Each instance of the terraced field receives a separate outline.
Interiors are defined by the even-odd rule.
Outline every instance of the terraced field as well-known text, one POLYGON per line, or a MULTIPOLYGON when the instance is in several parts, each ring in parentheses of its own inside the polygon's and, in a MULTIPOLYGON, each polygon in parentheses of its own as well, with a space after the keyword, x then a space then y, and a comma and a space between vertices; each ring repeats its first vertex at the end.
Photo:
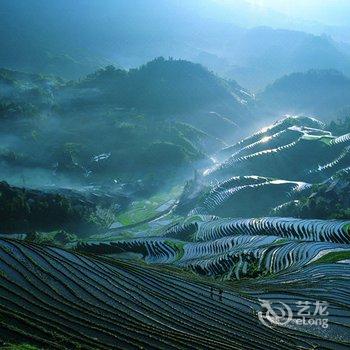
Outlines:
MULTIPOLYGON (((2 318, 0 326, 2 337, 15 337, 52 349, 74 348, 95 349, 132 349, 141 348, 164 349, 267 349, 333 348, 346 349, 349 345, 349 339, 340 339, 334 335, 331 324, 329 330, 319 335, 314 335, 300 329, 277 327, 271 330, 258 322, 257 315, 259 308, 256 288, 241 293, 237 285, 218 286, 205 280, 192 280, 175 271, 171 273, 152 268, 119 261, 110 262, 68 252, 57 248, 43 247, 7 240, 0 240, 0 262, 1 266, 0 303, 2 318)), ((335 328, 347 329, 350 312, 348 308, 332 315, 335 328)), ((346 270, 339 281, 341 286, 345 278, 349 278, 349 270, 346 270)), ((266 297, 266 292, 263 287, 261 293, 266 297)), ((292 299, 293 293, 285 296, 292 299)))
MULTIPOLYGON (((329 163, 335 162, 334 167, 338 166, 337 171, 342 164, 338 162, 347 154, 346 148, 350 143, 350 137, 348 134, 338 137, 334 137, 329 131, 324 130, 325 126, 313 119, 309 118, 305 118, 289 117, 232 146, 221 151, 218 155, 222 162, 213 167, 206 170, 203 174, 210 180, 217 180, 221 181, 233 176, 249 175, 273 177, 282 179, 293 180, 297 178, 300 180, 306 180, 310 171, 320 167, 325 166, 329 163), (299 161, 302 156, 303 160, 299 161), (293 168, 293 172, 289 171, 293 168)), ((320 173, 318 179, 323 179, 320 173)))
POLYGON ((350 166, 349 150, 350 144, 350 138, 349 134, 336 137, 325 129, 325 125, 312 118, 288 117, 233 145, 222 150, 216 157, 222 161, 204 170, 203 175, 193 182, 187 185, 178 207, 180 213, 193 214, 216 215, 222 217, 245 217, 264 216, 274 214, 274 210, 287 203, 298 200, 311 194, 314 185, 318 185, 332 178, 336 173, 350 166))
MULTIPOLYGON (((246 149, 250 146, 259 143, 265 144, 266 142, 271 140, 266 138, 274 138, 278 135, 281 136, 281 133, 287 130, 292 131, 288 128, 296 128, 301 127, 310 129, 311 132, 312 129, 321 130, 325 127, 325 124, 321 122, 316 119, 307 117, 289 117, 280 120, 271 125, 266 127, 262 129, 250 136, 242 140, 231 146, 225 148, 221 151, 219 155, 229 157, 242 149, 246 149)), ((295 138, 289 141, 296 140, 295 138)), ((287 133, 291 134, 290 132, 287 133)))
MULTIPOLYGON (((276 216, 282 208, 316 196, 320 188, 326 195, 335 193, 337 206, 345 204, 348 185, 350 135, 333 136, 320 121, 310 118, 291 117, 280 121, 214 155, 220 162, 207 169, 186 184, 180 196, 178 186, 174 193, 159 194, 150 200, 136 202, 117 216, 117 222, 106 232, 67 243, 65 249, 26 242, 26 234, 0 235, 0 340, 7 342, 25 342, 47 349, 334 349, 350 349, 350 217, 327 219, 276 216), (327 327, 321 324, 300 324, 294 317, 300 311, 300 302, 315 306, 325 302, 327 327), (260 316, 276 303, 276 311, 286 306, 293 317, 288 322, 274 323, 260 316)), ((286 313, 281 319, 286 321, 286 313)))
POLYGON ((195 217, 166 230, 163 237, 140 238, 112 241, 90 241, 77 245, 77 250, 100 255, 108 255, 117 257, 126 252, 140 254, 146 263, 159 264, 165 264, 183 267, 201 275, 210 276, 224 280, 229 279, 237 279, 267 275, 294 270, 329 259, 333 262, 350 259, 350 221, 301 220, 288 218, 236 219, 200 218, 195 217))

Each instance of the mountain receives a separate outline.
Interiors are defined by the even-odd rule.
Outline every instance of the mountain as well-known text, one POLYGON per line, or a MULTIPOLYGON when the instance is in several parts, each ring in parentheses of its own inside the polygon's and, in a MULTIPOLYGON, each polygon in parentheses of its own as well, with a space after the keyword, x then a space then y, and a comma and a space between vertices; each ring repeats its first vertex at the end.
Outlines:
POLYGON ((115 181, 130 185, 139 179, 138 188, 132 192, 151 193, 160 183, 155 180, 155 173, 172 174, 164 178, 164 182, 179 175, 184 176, 192 174, 194 163, 208 161, 209 153, 222 147, 254 119, 249 105, 254 105, 254 97, 233 81, 223 80, 199 65, 187 61, 158 58, 138 68, 127 71, 109 66, 76 81, 66 81, 62 79, 4 69, 0 70, 0 87, 3 93, 0 102, 1 141, 0 148, 1 176, 12 184, 36 187, 40 184, 63 186, 70 186, 107 183, 111 185, 115 181))
POLYGON ((179 120, 222 140, 233 137, 233 133, 238 129, 247 125, 252 121, 253 115, 251 111, 254 105, 254 96, 234 81, 221 79, 200 65, 183 60, 165 59, 160 57, 144 65, 137 69, 123 70, 109 66, 96 72, 77 82, 68 84, 61 92, 64 96, 70 96, 69 106, 76 104, 87 103, 89 109, 93 105, 98 106, 102 104, 150 114, 157 119, 179 120), (77 102, 74 96, 78 96, 77 102))
POLYGON ((236 83, 223 80, 211 73, 201 65, 182 60, 165 59, 160 57, 136 69, 132 69, 128 71, 115 69, 113 65, 98 71, 79 82, 76 86, 83 89, 95 88, 99 90, 98 101, 112 103, 120 107, 136 109, 159 113, 170 113, 192 112, 198 109, 208 108, 211 104, 220 103, 229 105, 240 110, 238 114, 243 112, 245 105, 252 100, 252 96, 236 83))
POLYGON ((336 116, 337 112, 349 106, 350 104, 350 78, 335 70, 309 70, 311 71, 290 74, 282 77, 269 86, 260 94, 256 96, 270 111, 276 115, 287 114, 299 114, 301 113, 319 116, 324 119, 329 119, 336 116))
MULTIPOLYGON (((4 344, 23 342, 34 346, 52 348, 59 338, 62 348, 115 349, 133 347, 135 343, 144 348, 188 349, 195 345, 199 349, 236 348, 250 350, 262 348, 256 334, 267 349, 286 350, 310 347, 349 348, 350 340, 347 321, 350 317, 349 298, 350 255, 349 188, 349 156, 350 135, 333 136, 323 122, 307 117, 289 117, 275 123, 234 144, 225 151, 226 159, 188 182, 182 195, 176 195, 167 189, 148 198, 131 198, 128 208, 118 213, 114 202, 120 203, 121 198, 108 191, 104 197, 94 186, 85 186, 79 191, 50 188, 45 191, 24 190, 0 183, 0 215, 1 219, 0 251, 2 271, 0 275, 0 307, 7 316, 0 325, 1 334, 4 344), (296 300, 322 300, 327 312, 326 318, 308 319, 322 321, 322 331, 300 325, 290 327, 270 321, 262 316, 263 310, 276 302, 276 296, 283 301, 283 307, 290 313, 296 314, 300 308, 296 300), (287 212, 298 217, 277 217, 287 212), (76 225, 90 230, 75 230, 76 225), (100 210, 98 203, 108 206, 100 210), (61 231, 44 232, 53 229, 61 231)), ((106 138, 123 136, 121 132, 115 132, 116 118, 110 113, 107 118, 111 134, 98 128, 103 118, 94 125, 97 137, 92 143, 104 144, 106 138)), ((154 169, 158 187, 164 177, 169 178, 169 169, 165 162, 174 155, 167 150, 154 169)), ((77 127, 82 134, 92 115, 88 115, 77 127)), ((158 124, 153 130, 154 139, 158 138, 158 124)), ((110 156, 102 155, 97 159, 106 160, 110 156)), ((62 118, 71 119, 71 115, 63 114, 62 118)))
MULTIPOLYGON (((266 3, 283 6, 279 0, 59 0, 0 0, 0 145, 0 347, 7 349, 95 349, 192 349, 205 350, 230 349, 253 350, 350 349, 350 145, 349 64, 350 46, 320 33, 323 23, 298 23, 288 16, 259 5, 266 3), (290 29, 314 27, 313 34, 290 29), (240 82, 257 92, 251 94, 240 82)), ((323 7, 320 3, 314 15, 321 16, 323 7)), ((303 0, 293 0, 293 6, 302 5, 303 0)), ((345 26, 349 16, 341 13, 345 26)), ((337 11, 350 7, 336 5, 337 11)))
POLYGON ((274 210, 273 214, 280 216, 289 216, 305 218, 318 218, 327 219, 350 218, 350 202, 348 196, 346 195, 350 190, 350 168, 348 167, 339 171, 324 182, 315 186, 309 195, 305 193, 297 200, 288 202, 274 210))
POLYGON ((92 0, 88 2, 81 0, 73 1, 63 0, 49 5, 43 0, 5 0, 1 2, 0 20, 3 25, 0 34, 2 45, 0 56, 0 66, 18 70, 23 70, 37 73, 54 74, 71 79, 77 79, 102 67, 110 64, 120 67, 136 67, 159 56, 180 58, 203 64, 223 76, 237 80, 242 85, 251 90, 258 91, 284 74, 311 69, 336 69, 346 74, 350 74, 350 58, 347 45, 336 42, 330 37, 292 30, 293 26, 283 29, 284 16, 267 9, 262 9, 242 1, 231 3, 207 0, 205 7, 202 1, 194 0, 183 2, 168 0, 160 2, 155 0, 117 1, 107 0, 103 2, 92 0))
POLYGON ((225 57, 229 64, 221 74, 228 76, 234 76, 238 82, 250 89, 257 90, 283 75, 295 72, 313 69, 336 69, 346 74, 350 74, 350 57, 345 50, 342 50, 331 38, 324 35, 318 36, 298 31, 294 31, 279 29, 274 29, 267 27, 260 27, 248 30, 240 36, 227 43, 226 46, 225 57))
POLYGON ((5 182, 0 182, 0 214, 1 222, 0 227, 1 233, 13 233, 18 234, 30 232, 34 239, 37 232, 49 232, 53 231, 64 230, 71 233, 84 235, 104 230, 110 225, 108 213, 118 204, 119 208, 123 208, 128 202, 128 198, 120 193, 115 193, 111 192, 105 193, 97 188, 90 190, 55 189, 51 187, 46 187, 41 190, 37 190, 14 187, 9 185, 5 182))
MULTIPOLYGON (((282 214, 278 216, 288 216, 288 207, 283 212, 280 207, 284 208, 285 202, 289 205, 302 201, 309 196, 316 198, 329 194, 332 198, 332 203, 338 202, 338 209, 333 208, 333 213, 345 219, 349 219, 347 210, 349 203, 341 194, 341 187, 347 188, 348 174, 338 181, 338 189, 331 195, 330 189, 338 178, 337 173, 349 167, 350 154, 349 149, 350 137, 346 129, 340 134, 333 135, 323 123, 313 118, 305 117, 287 117, 271 125, 223 150, 216 155, 217 163, 203 172, 203 176, 197 176, 197 181, 190 182, 186 189, 178 207, 179 212, 206 215, 215 215, 221 217, 251 217, 271 215, 277 216, 273 209, 277 208, 282 214)), ((315 210, 312 214, 301 211, 295 217, 318 218, 329 218, 332 212, 330 203, 327 214, 315 210)))

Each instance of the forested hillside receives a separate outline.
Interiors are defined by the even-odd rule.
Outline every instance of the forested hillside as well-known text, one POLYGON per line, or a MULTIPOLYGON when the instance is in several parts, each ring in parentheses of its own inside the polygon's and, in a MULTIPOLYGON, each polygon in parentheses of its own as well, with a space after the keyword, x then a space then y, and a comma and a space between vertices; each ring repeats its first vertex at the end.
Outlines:
POLYGON ((175 176, 192 173, 188 165, 208 159, 210 152, 222 146, 252 120, 252 113, 249 106, 254 104, 254 98, 236 83, 223 80, 201 66, 184 61, 159 58, 137 69, 127 71, 108 66, 78 81, 66 81, 59 78, 18 72, 4 69, 0 72, 2 95, 1 99, 2 143, 1 149, 2 175, 12 183, 36 186, 40 183, 48 185, 103 183, 111 184, 115 181, 147 181, 141 187, 151 190, 159 172, 171 173, 175 176))
POLYGON ((350 38, 350 5, 340 0, 58 0, 0 0, 0 348, 7 350, 233 350, 350 350, 350 38))
POLYGON ((335 70, 311 70, 304 73, 294 73, 283 77, 277 80, 266 88, 258 97, 267 107, 271 113, 280 114, 293 114, 304 113, 322 117, 325 120, 334 119, 344 109, 350 107, 350 78, 335 70))

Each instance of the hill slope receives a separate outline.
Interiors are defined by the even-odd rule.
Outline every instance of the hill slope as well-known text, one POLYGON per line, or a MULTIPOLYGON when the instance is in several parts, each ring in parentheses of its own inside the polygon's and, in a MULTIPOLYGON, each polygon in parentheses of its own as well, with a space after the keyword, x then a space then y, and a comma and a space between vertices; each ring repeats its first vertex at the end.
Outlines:
POLYGON ((311 69, 337 69, 347 74, 350 74, 350 61, 346 47, 335 42, 330 37, 308 34, 300 31, 274 29, 270 27, 254 27, 278 22, 277 28, 283 28, 285 24, 280 15, 273 14, 269 11, 257 12, 253 5, 243 1, 236 1, 228 6, 223 2, 206 0, 206 7, 198 0, 182 2, 170 0, 160 2, 155 0, 142 1, 136 0, 131 3, 125 0, 100 2, 96 0, 84 1, 80 0, 72 2, 65 0, 49 5, 45 0, 3 0, 1 4, 0 20, 3 25, 1 35, 2 49, 0 53, 0 66, 37 72, 58 74, 68 78, 80 77, 110 62, 115 65, 120 65, 128 68, 137 66, 158 56, 182 58, 201 63, 253 90, 257 90, 262 88, 284 74, 311 69), (262 20, 266 14, 273 22, 262 20))
POLYGON ((244 289, 243 296, 238 285, 221 284, 202 278, 190 279, 188 275, 174 269, 170 270, 149 267, 135 263, 106 260, 65 251, 59 248, 39 246, 0 238, 0 251, 2 271, 0 278, 0 306, 6 318, 0 325, 1 336, 4 341, 23 341, 52 349, 122 349, 131 348, 174 349, 261 349, 261 342, 269 349, 295 349, 325 346, 329 348, 346 349, 349 344, 346 319, 349 315, 348 294, 349 268, 347 263, 329 280, 335 264, 318 264, 308 279, 307 288, 303 289, 297 284, 300 280, 305 281, 309 268, 297 273, 262 279, 241 285, 244 289), (287 304, 293 305, 293 298, 325 300, 329 303, 329 327, 314 335, 301 326, 293 328, 276 325, 272 328, 264 326, 258 319, 258 313, 261 309, 258 299, 273 300, 274 293, 280 295, 287 304), (289 292, 283 280, 294 277, 294 281, 287 284, 293 290, 289 292), (338 340, 334 333, 343 335, 338 340))
POLYGON ((350 78, 335 70, 311 70, 304 73, 295 73, 282 77, 266 88, 258 97, 270 111, 276 114, 296 114, 301 113, 319 116, 325 119, 330 118, 335 115, 337 111, 350 105, 350 78))
POLYGON ((185 61, 159 58, 137 69, 126 71, 109 66, 78 81, 67 82, 60 79, 2 69, 0 73, 0 87, 3 92, 0 102, 0 120, 1 126, 0 159, 2 166, 0 174, 12 184, 35 184, 40 181, 60 183, 91 183, 124 179, 147 180, 146 189, 155 181, 155 173, 161 171, 172 174, 193 172, 190 168, 194 163, 208 159, 208 153, 221 147, 238 132, 252 121, 250 106, 254 104, 254 98, 234 81, 226 81, 216 76, 200 65, 185 61))
POLYGON ((112 103, 120 107, 129 108, 134 108, 159 114, 164 113, 171 114, 184 112, 188 113, 220 104, 228 110, 237 108, 237 119, 240 114, 245 112, 245 105, 252 100, 252 96, 235 82, 226 81, 216 76, 201 65, 182 60, 165 59, 160 57, 138 68, 127 71, 115 69, 111 66, 90 75, 75 86, 79 88, 97 88, 106 102, 112 103))

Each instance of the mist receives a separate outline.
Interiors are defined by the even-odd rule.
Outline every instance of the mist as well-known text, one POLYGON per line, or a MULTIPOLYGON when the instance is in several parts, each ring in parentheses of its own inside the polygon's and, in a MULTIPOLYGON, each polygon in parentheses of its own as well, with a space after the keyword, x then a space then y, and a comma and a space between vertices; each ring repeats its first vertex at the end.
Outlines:
POLYGON ((313 22, 329 26, 341 26, 348 27, 349 25, 348 19, 350 11, 350 5, 348 1, 344 0, 335 1, 331 0, 320 1, 314 0, 305 1, 299 0, 292 1, 264 0, 248 0, 249 3, 258 7, 266 7, 284 14, 291 18, 303 20, 310 22, 313 22))
POLYGON ((49 0, 0 0, 0 347, 9 350, 68 349, 245 349, 249 350, 350 349, 349 325, 350 313, 350 72, 350 2, 342 0, 49 0))

